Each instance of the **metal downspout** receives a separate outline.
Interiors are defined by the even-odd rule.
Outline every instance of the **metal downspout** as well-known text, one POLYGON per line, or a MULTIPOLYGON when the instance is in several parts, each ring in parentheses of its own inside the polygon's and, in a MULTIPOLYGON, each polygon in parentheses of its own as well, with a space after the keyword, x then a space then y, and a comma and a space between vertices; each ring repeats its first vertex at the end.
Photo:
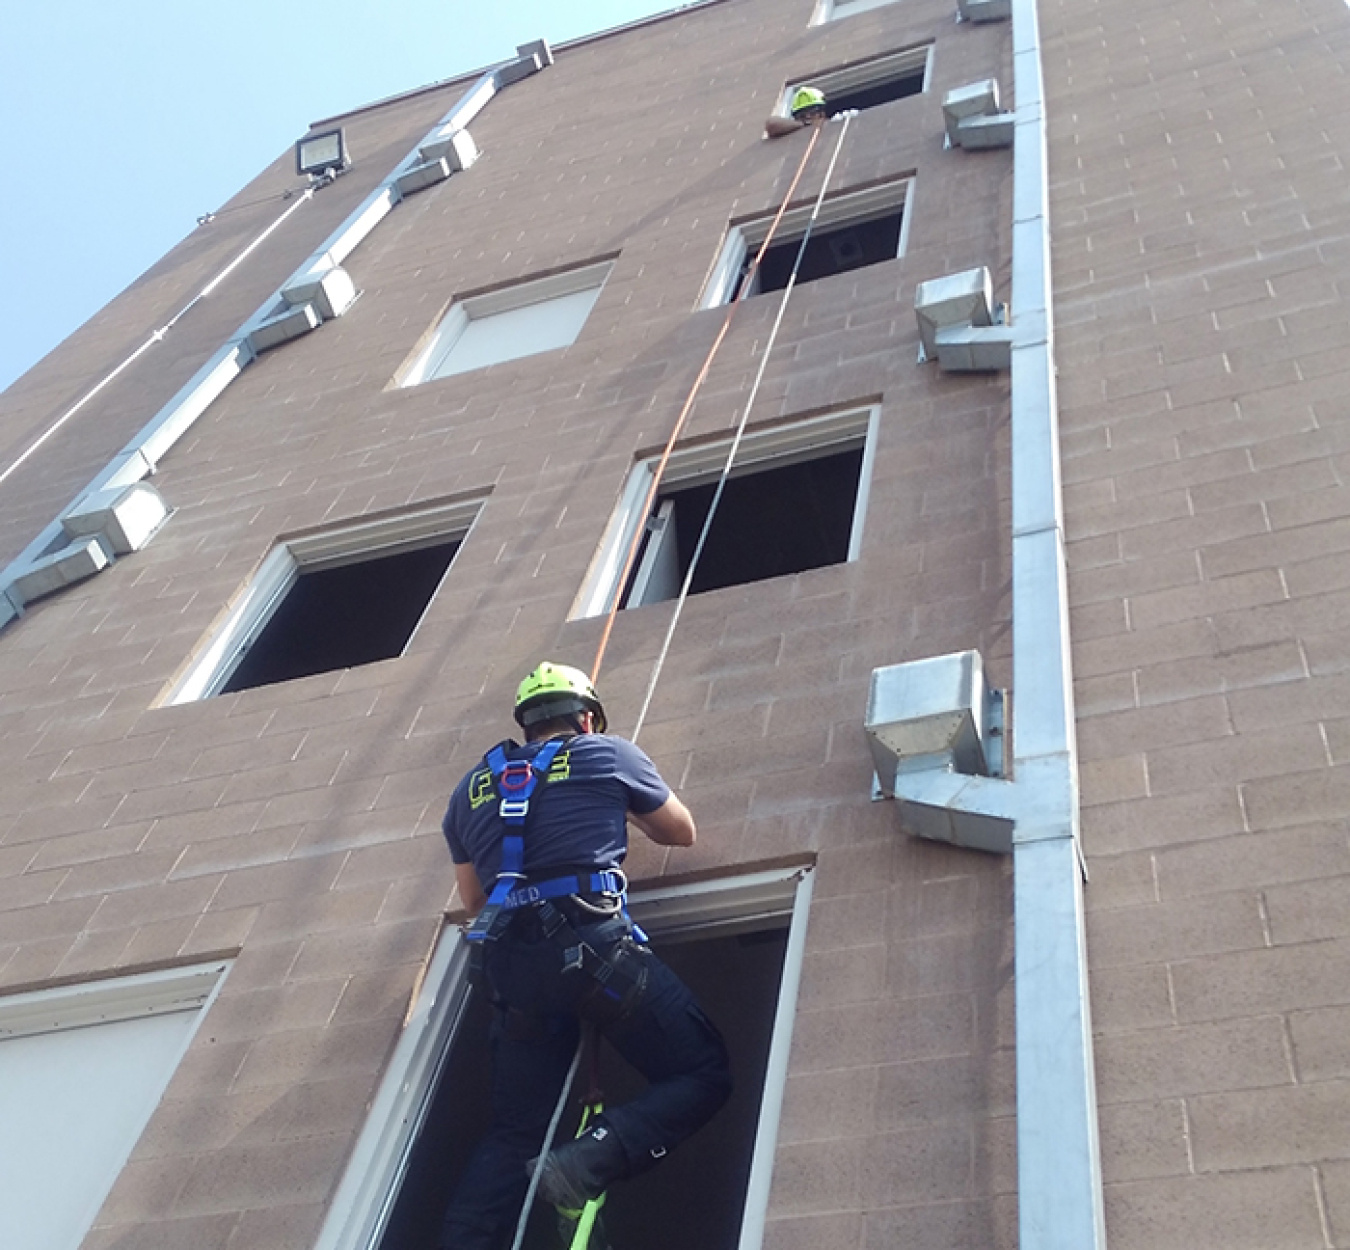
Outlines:
POLYGON ((1058 436, 1050 265, 1046 123, 1036 0, 1012 0, 1015 111, 1012 300, 1011 426, 1014 677, 1013 758, 1018 795, 1014 848, 1019 1241, 1022 1250, 1105 1250, 1105 1233, 1085 942, 1075 734, 1058 436))

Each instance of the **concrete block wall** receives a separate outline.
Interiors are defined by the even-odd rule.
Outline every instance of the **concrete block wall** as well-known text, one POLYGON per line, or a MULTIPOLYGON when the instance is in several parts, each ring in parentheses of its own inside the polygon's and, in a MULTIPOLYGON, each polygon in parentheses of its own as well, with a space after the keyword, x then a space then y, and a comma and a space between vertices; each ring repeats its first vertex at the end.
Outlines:
MULTIPOLYGON (((740 869, 802 851, 818 857, 817 882, 766 1244, 922 1245, 963 1250, 1015 1243, 1015 1189, 1010 876, 1006 861, 913 841, 889 804, 872 804, 861 718, 873 666, 978 646, 1001 685, 1010 678, 1006 379, 946 376, 916 364, 915 282, 984 263, 1007 295, 1011 156, 943 151, 941 97, 947 88, 997 74, 1010 89, 1008 26, 957 24, 947 0, 913 0, 808 30, 811 0, 732 0, 560 51, 556 66, 501 93, 471 128, 484 156, 471 170, 404 203, 346 264, 364 294, 346 317, 260 358, 163 461, 155 483, 177 511, 152 544, 95 579, 38 604, 0 637, 0 992, 232 954, 235 966, 85 1244, 88 1250, 299 1250, 312 1244, 453 893, 438 822, 447 791, 485 746, 505 734, 515 681, 544 655, 589 664, 600 624, 566 617, 635 456, 660 447, 723 315, 695 304, 729 221, 777 206, 806 140, 763 141, 760 129, 785 80, 932 39, 931 91, 865 113, 852 124, 834 188, 914 175, 908 248, 902 259, 804 286, 795 294, 752 421, 757 425, 863 403, 880 406, 876 458, 859 561, 691 599, 642 740, 699 817, 701 844, 687 855, 634 847, 632 877, 740 869), (275 542, 293 533, 466 493, 485 493, 484 509, 404 657, 175 707, 162 698, 275 542), (614 272, 575 346, 402 391, 391 382, 453 297, 599 257, 615 257, 614 272)), ((468 79, 342 118, 358 165, 298 213, 178 335, 155 348, 0 491, 4 543, 14 552, 299 263, 458 97, 468 79)), ((237 196, 238 215, 201 229, 5 397, 0 429, 12 449, 184 300, 281 201, 287 156, 237 196)), ((747 395, 776 301, 744 306, 690 422, 691 439, 727 433, 747 395)), ((621 616, 600 682, 617 732, 630 728, 671 609, 667 603, 621 616)), ((824 154, 810 167, 799 198, 818 189, 824 154)), ((1107 773, 1131 794, 1128 760, 1107 773)))
POLYGON ((1349 1144, 1341 1128, 1350 1066, 1345 961, 1350 889, 1344 774, 1345 539, 1349 501, 1344 478, 1347 309, 1345 77, 1350 14, 1342 3, 1160 3, 1044 5, 1064 463, 1082 771, 1093 1005, 1096 1017, 1108 1226, 1113 1248, 1350 1246, 1349 1144))

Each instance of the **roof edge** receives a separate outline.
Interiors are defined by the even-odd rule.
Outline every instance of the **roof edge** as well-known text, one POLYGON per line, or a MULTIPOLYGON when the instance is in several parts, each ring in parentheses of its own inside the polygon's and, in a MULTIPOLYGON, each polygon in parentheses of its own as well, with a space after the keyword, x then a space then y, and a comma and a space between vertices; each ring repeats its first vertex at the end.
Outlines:
MULTIPOLYGON (((310 130, 377 109, 472 80, 500 66, 503 61, 495 61, 474 69, 455 74, 451 77, 375 100, 369 103, 313 120, 309 124, 310 130)), ((554 53, 567 51, 640 28, 664 22, 691 12, 728 3, 730 0, 692 0, 690 2, 662 12, 566 41, 553 46, 554 53)))

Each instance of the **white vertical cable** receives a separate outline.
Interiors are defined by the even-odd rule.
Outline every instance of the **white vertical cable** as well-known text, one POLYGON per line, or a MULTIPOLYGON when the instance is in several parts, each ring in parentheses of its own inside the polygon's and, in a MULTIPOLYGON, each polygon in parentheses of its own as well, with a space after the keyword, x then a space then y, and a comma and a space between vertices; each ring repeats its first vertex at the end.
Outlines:
POLYGON ((164 325, 152 332, 146 340, 53 422, 0 473, 0 483, 4 482, 86 405, 152 346, 163 339, 169 330, 194 306, 213 292, 215 288, 303 204, 313 197, 315 188, 308 188, 301 194, 300 198, 267 227, 164 325))
POLYGON ((840 135, 826 171, 803 236, 749 394, 745 403, 695 547, 658 656, 653 668, 631 739, 636 742, 644 723, 677 626, 686 601, 721 498, 768 364, 810 238, 854 114, 850 111, 844 117, 840 135))
POLYGON ((517 1224, 511 1250, 520 1250, 528 1222, 529 1215, 537 1193, 544 1164, 551 1149, 579 1064, 585 1041, 584 1032, 579 1040, 550 1121, 538 1156, 533 1169, 525 1198, 517 1224))

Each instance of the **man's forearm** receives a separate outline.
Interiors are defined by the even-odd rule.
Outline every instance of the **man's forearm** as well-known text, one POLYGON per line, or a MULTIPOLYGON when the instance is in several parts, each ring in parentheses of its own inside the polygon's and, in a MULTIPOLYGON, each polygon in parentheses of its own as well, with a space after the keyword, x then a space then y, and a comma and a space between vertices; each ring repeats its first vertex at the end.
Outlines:
POLYGON ((488 901, 473 865, 455 863, 455 871, 458 890, 462 904, 470 913, 477 914, 488 901))
POLYGON ((672 793, 661 807, 650 813, 640 814, 629 812, 628 819, 634 824, 653 842, 663 846, 682 847, 692 846, 696 839, 696 827, 692 815, 680 799, 672 793))

